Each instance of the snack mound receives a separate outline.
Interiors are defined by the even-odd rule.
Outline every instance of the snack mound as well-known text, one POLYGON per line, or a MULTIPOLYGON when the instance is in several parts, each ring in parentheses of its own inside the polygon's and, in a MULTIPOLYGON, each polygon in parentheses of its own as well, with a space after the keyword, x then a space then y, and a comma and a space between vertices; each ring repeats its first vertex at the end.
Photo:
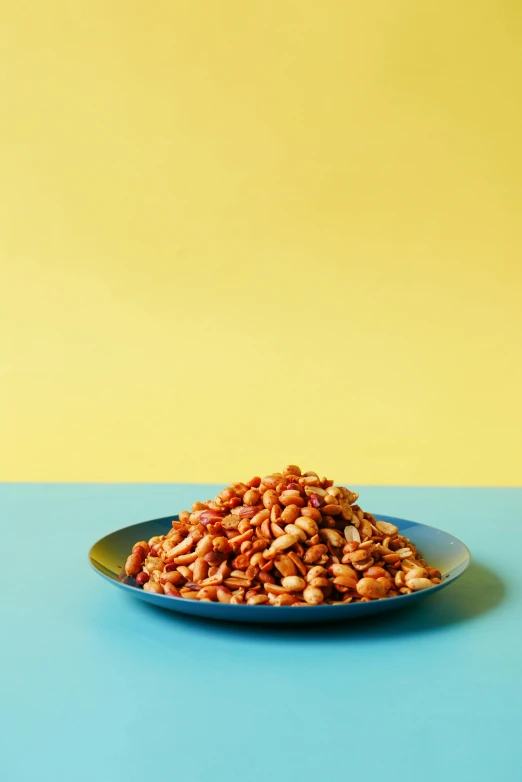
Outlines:
POLYGON ((289 465, 284 471, 225 488, 213 501, 195 502, 191 512, 183 510, 167 535, 136 543, 125 564, 125 572, 147 591, 177 597, 234 604, 289 606, 301 606, 369 601, 425 589, 441 582, 441 572, 427 565, 407 538, 399 534, 398 527, 364 512, 356 503, 358 494, 312 472, 302 473, 297 465, 289 465))

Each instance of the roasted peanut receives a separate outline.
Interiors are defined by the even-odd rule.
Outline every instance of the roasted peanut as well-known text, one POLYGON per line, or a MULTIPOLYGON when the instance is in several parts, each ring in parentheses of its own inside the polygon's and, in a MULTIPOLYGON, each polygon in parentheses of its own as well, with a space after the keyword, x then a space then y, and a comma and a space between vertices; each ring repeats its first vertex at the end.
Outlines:
POLYGON ((431 587, 432 585, 431 581, 427 578, 412 578, 406 580, 406 586, 414 591, 419 591, 431 587))
MULTIPOLYGON (((167 583, 177 586, 181 585, 186 580, 180 572, 176 570, 166 572, 164 571, 160 573, 159 582, 164 585, 167 583)), ((138 579, 135 580, 138 581, 138 579)))
POLYGON ((143 590, 149 592, 159 594, 164 594, 164 588, 160 583, 155 581, 150 580, 143 584, 143 590))
POLYGON ((194 563, 193 571, 193 575, 194 581, 199 582, 207 578, 209 566, 207 562, 203 558, 198 558, 194 563))
POLYGON ((302 594, 304 599, 307 604, 312 605, 318 605, 324 602, 324 595, 321 589, 319 588, 308 585, 304 590, 302 594))
POLYGON ((305 534, 305 540, 307 536, 312 537, 318 534, 319 530, 317 522, 310 518, 305 516, 300 516, 302 517, 297 518, 292 526, 296 527, 302 530, 305 534))
POLYGON ((314 566, 306 573, 306 580, 309 582, 315 578, 321 577, 325 577, 328 573, 325 567, 319 566, 314 566))
POLYGON ((376 566, 372 566, 365 570, 365 577, 376 578, 374 579, 383 578, 389 578, 389 573, 381 567, 376 566))
POLYGON ((296 566, 292 560, 289 556, 284 554, 280 554, 274 559, 274 564, 277 569, 283 577, 297 575, 297 570, 296 566))
POLYGON ((248 506, 255 506, 259 501, 261 496, 259 491, 255 488, 251 488, 244 494, 243 499, 243 503, 248 506))
MULTIPOLYGON (((280 537, 285 534, 285 530, 278 525, 280 524, 275 523, 271 523, 270 528, 271 533, 274 538, 279 537, 280 537)), ((290 526, 294 526, 292 525, 287 525, 290 526)))
POLYGON ((354 568, 355 569, 359 571, 363 571, 371 567, 374 563, 374 559, 372 558, 368 558, 364 560, 360 560, 356 562, 352 563, 354 568))
POLYGON ((426 569, 414 566, 414 567, 407 570, 405 574, 406 585, 409 586, 408 582, 412 579, 419 578, 424 578, 424 579, 428 578, 428 574, 426 569))
POLYGON ((369 597, 373 599, 378 599, 384 597, 386 593, 386 591, 383 584, 372 578, 363 578, 358 581, 356 588, 358 593, 363 597, 369 597))
POLYGON ((351 525, 344 526, 344 535, 347 542, 355 542, 360 543, 361 541, 359 530, 355 526, 351 525))
POLYGON ((143 565, 143 569, 150 574, 155 570, 164 570, 165 564, 161 558, 155 557, 147 557, 143 565))
POLYGON ((327 578, 321 577, 316 577, 308 581, 309 585, 312 587, 326 588, 330 586, 330 582, 327 578))
POLYGON ((247 599, 247 604, 250 605, 258 605, 266 603, 269 601, 268 595, 256 595, 247 599))
POLYGON ((137 575, 140 571, 142 567, 142 557, 135 554, 131 554, 127 559, 125 565, 125 573, 129 576, 133 576, 137 575))
POLYGON ((270 510, 265 508, 257 513, 250 521, 251 526, 256 527, 260 526, 264 521, 270 518, 270 510))
POLYGON ((222 603, 230 603, 232 595, 228 588, 219 585, 216 589, 216 596, 218 601, 222 603))
POLYGON ((137 554, 143 560, 149 554, 150 548, 146 541, 140 541, 134 545, 132 549, 132 554, 137 554))
POLYGON ((267 553, 267 556, 274 557, 277 553, 289 548, 298 542, 298 536, 291 534, 284 534, 283 536, 279 537, 273 541, 270 548, 267 553))
POLYGON ((304 507, 306 503, 305 499, 297 492, 293 490, 288 491, 284 491, 281 495, 279 499, 280 503, 286 507, 291 506, 296 506, 300 508, 304 507))
POLYGON ((382 533, 387 536, 391 537, 395 536, 398 532, 398 527, 390 523, 383 521, 375 521, 376 528, 382 533))
POLYGON ((368 552, 364 549, 358 549, 350 553, 345 554, 342 558, 342 563, 353 563, 357 562, 362 561, 368 558, 368 552))
POLYGON ((319 531, 319 535, 322 540, 329 543, 336 548, 342 548, 346 542, 344 538, 336 529, 322 529, 319 531))
POLYGON ((323 555, 327 554, 328 550, 324 544, 318 544, 310 547, 305 553, 303 559, 305 563, 312 564, 317 562, 323 555))
POLYGON ((296 599, 293 595, 287 594, 280 594, 274 599, 273 605, 278 606, 291 606, 296 604, 296 599))
POLYGON ((266 509, 270 510, 275 504, 279 504, 279 498, 275 490, 270 489, 264 492, 262 501, 265 508, 266 509))
POLYGON ((299 527, 294 524, 289 524, 284 528, 285 533, 296 536, 298 540, 303 541, 301 542, 306 542, 307 536, 305 532, 299 527))
POLYGON ((299 508, 297 505, 293 504, 286 507, 282 510, 281 517, 282 522, 286 524, 294 523, 296 519, 298 519, 304 509, 299 508))
POLYGON ((274 505, 273 505, 270 511, 270 518, 271 522, 276 523, 280 522, 282 514, 282 509, 281 505, 277 504, 276 504, 274 505))
POLYGON ((303 591, 306 587, 306 581, 302 577, 294 575, 290 575, 282 578, 281 584, 285 589, 289 589, 291 591, 303 591))

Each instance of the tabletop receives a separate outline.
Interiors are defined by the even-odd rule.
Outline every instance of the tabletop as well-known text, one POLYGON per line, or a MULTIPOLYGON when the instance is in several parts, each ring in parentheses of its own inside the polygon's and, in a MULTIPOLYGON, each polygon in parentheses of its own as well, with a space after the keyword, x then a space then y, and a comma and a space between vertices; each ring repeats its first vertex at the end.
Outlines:
POLYGON ((155 608, 114 589, 89 568, 86 555, 91 544, 110 531, 140 521, 168 515, 216 493, 220 487, 204 485, 0 484, 0 531, 4 543, 2 607, 0 756, 3 782, 138 779, 263 781, 380 778, 393 782, 419 776, 425 782, 445 780, 517 782, 521 779, 522 657, 522 572, 517 542, 522 539, 522 489, 358 487, 364 509, 435 525, 462 539, 472 551, 473 564, 457 583, 413 607, 356 622, 302 627, 264 627, 206 621, 155 608))

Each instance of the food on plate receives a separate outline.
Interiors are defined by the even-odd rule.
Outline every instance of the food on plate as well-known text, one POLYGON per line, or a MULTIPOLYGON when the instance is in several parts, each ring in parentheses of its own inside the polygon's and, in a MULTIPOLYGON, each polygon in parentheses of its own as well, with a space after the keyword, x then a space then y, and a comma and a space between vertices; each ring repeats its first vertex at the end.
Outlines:
POLYGON ((284 606, 310 606, 369 601, 413 593, 441 583, 441 573, 426 563, 411 542, 399 532, 398 527, 363 511, 357 503, 358 494, 311 471, 303 473, 297 465, 289 465, 281 472, 233 484, 220 492, 214 500, 193 503, 191 511, 182 510, 167 535, 136 542, 125 564, 125 573, 146 591, 181 598, 233 604, 284 606))

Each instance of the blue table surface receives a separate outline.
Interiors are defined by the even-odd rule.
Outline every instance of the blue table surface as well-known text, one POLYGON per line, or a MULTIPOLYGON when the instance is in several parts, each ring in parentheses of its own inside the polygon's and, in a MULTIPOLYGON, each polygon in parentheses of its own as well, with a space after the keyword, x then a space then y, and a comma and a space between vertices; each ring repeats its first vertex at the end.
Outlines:
POLYGON ((207 622, 152 607, 115 590, 89 568, 86 555, 91 544, 110 531, 134 522, 176 513, 196 499, 215 495, 219 487, 204 485, 76 485, 0 484, 0 527, 3 541, 0 694, 0 778, 5 782, 151 779, 315 782, 319 779, 381 779, 391 782, 408 779, 519 782, 522 778, 522 489, 359 487, 364 509, 416 520, 448 530, 469 545, 474 559, 469 571, 453 586, 414 608, 338 625, 281 628, 257 627, 207 622))

